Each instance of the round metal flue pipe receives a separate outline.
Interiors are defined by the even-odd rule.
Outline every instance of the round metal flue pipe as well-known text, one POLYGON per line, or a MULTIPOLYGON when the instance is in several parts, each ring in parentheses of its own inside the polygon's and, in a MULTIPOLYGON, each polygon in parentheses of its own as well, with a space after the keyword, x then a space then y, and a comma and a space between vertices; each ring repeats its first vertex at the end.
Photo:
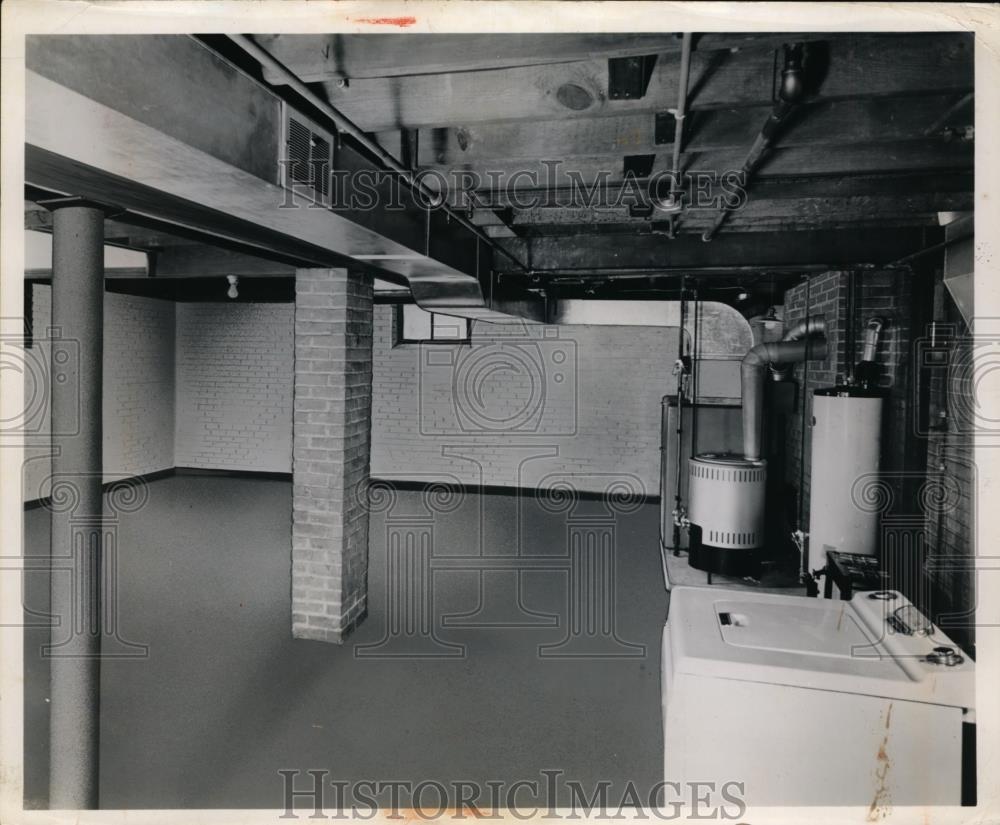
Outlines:
POLYGON ((825 359, 827 355, 827 340, 823 334, 812 334, 793 340, 757 344, 748 351, 741 364, 742 413, 743 421, 744 458, 755 461, 761 459, 762 449, 763 398, 765 373, 768 366, 781 366, 811 360, 825 359))

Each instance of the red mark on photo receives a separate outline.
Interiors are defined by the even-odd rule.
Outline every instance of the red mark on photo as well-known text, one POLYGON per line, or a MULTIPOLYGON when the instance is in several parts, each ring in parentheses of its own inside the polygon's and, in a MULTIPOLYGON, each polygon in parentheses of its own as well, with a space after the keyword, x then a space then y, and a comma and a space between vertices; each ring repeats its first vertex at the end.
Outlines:
POLYGON ((412 16, 402 16, 400 17, 356 18, 356 22, 380 25, 391 25, 399 27, 407 27, 416 24, 416 18, 412 16))

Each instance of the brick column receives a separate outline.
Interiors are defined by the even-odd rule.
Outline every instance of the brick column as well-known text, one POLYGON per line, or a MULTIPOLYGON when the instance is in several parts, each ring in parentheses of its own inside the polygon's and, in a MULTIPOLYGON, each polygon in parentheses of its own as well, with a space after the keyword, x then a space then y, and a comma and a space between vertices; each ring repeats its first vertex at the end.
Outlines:
POLYGON ((369 476, 372 384, 372 277, 338 269, 301 269, 296 274, 294 398, 293 431, 292 622, 293 637, 339 643, 366 615, 368 535, 368 512, 362 492, 369 476))

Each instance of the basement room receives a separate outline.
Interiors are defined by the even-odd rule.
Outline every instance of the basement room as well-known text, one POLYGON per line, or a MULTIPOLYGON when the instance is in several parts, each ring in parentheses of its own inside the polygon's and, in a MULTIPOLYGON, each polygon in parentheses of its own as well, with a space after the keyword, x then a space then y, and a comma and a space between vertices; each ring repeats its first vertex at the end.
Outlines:
POLYGON ((372 33, 256 31, 252 34, 28 34, 24 40, 24 185, 5 193, 24 208, 23 313, 2 347, 24 396, 18 423, 21 551, 24 809, 253 809, 287 817, 385 812, 439 819, 457 810, 607 813, 643 808, 735 820, 772 806, 848 806, 878 820, 895 807, 977 805, 976 583, 977 439, 996 425, 978 400, 996 378, 975 368, 997 339, 973 337, 977 34, 971 31, 790 31, 444 34, 393 26, 372 33))

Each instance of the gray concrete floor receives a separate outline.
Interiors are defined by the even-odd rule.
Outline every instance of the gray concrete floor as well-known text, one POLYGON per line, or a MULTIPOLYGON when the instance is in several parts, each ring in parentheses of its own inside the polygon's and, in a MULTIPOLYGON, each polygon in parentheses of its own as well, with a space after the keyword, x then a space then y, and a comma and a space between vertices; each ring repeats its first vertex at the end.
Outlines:
MULTIPOLYGON (((285 799, 279 770, 326 769, 333 780, 540 781, 542 770, 556 769, 590 789, 603 779, 612 783, 612 799, 631 780, 644 794, 662 775, 658 642, 668 606, 659 566, 656 504, 609 516, 605 502, 585 501, 569 511, 553 512, 531 496, 473 495, 428 509, 421 491, 397 491, 393 508, 371 515, 369 617, 346 644, 339 646, 290 638, 290 482, 181 475, 150 483, 148 504, 118 520, 119 634, 149 647, 147 658, 105 661, 102 671, 100 796, 102 808, 281 808, 285 799), (617 642, 580 636, 577 647, 539 648, 568 638, 568 573, 559 561, 571 534, 614 537, 617 642), (432 538, 434 557, 452 560, 433 574, 435 640, 395 637, 376 650, 386 633, 387 551, 390 536, 415 529, 432 538), (481 573, 455 556, 510 556, 519 546, 525 573, 481 573), (539 559, 557 559, 553 570, 528 570, 539 559), (413 658, 415 653, 456 653, 453 658, 413 658), (576 650, 582 658, 551 657, 576 650), (369 657, 374 652, 403 658, 369 657)), ((25 630, 25 804, 44 808, 47 791, 47 667, 40 651, 49 631, 36 627, 25 630)), ((36 508, 25 513, 27 553, 44 557, 49 539, 48 511, 36 508)), ((47 576, 36 571, 26 576, 25 600, 28 610, 47 610, 47 576)), ((560 782, 558 799, 565 804, 567 788, 560 782)))

